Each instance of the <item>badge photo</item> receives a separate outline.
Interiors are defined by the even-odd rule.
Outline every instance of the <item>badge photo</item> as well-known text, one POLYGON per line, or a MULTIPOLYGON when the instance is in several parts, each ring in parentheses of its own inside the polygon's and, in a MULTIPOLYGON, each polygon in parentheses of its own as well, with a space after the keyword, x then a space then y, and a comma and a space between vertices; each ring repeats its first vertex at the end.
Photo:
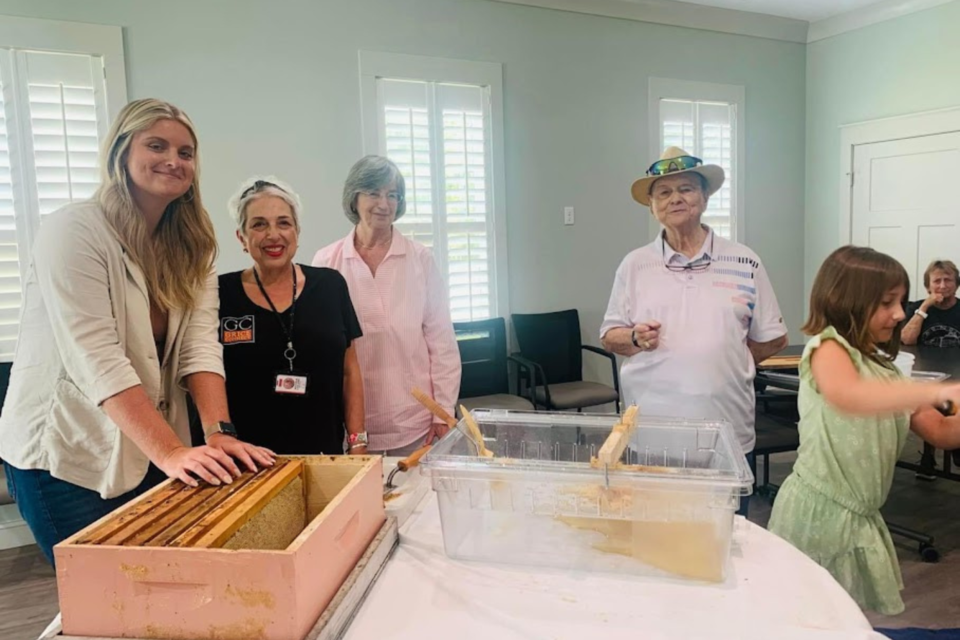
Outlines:
POLYGON ((281 373, 276 375, 275 390, 276 393, 298 395, 305 395, 307 391, 307 377, 285 373, 281 373))

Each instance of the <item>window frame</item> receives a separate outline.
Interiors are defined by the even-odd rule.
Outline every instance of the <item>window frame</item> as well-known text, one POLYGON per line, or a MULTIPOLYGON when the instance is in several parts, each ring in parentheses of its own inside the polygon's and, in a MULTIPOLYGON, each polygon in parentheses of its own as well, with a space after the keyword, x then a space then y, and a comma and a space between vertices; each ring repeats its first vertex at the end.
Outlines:
MULTIPOLYGON (((11 161, 19 269, 22 296, 30 265, 32 249, 40 224, 40 212, 35 210, 26 185, 37 179, 34 164, 30 157, 33 152, 33 140, 29 120, 19 116, 29 112, 26 78, 13 74, 24 53, 30 51, 82 55, 102 60, 103 85, 94 88, 96 92, 103 91, 102 101, 108 126, 127 102, 127 91, 123 45, 122 28, 118 26, 78 23, 7 16, 0 16, 0 75, 3 79, 3 102, 18 116, 6 122, 15 124, 7 130, 11 161)), ((0 362, 12 361, 12 356, 0 355, 0 362)))
MULTIPOLYGON (((654 77, 650 77, 648 94, 649 150, 649 162, 642 167, 642 173, 649 167, 649 163, 659 158, 664 149, 663 145, 660 100, 685 100, 690 101, 728 103, 734 106, 735 124, 735 149, 731 159, 732 169, 736 183, 733 193, 734 197, 732 224, 734 230, 731 239, 741 243, 745 242, 745 231, 748 218, 746 214, 744 169, 746 156, 745 145, 745 119, 746 103, 744 86, 654 77)), ((650 227, 652 239, 659 233, 660 223, 651 215, 650 227)))
MULTIPOLYGON (((487 225, 489 236, 490 264, 493 270, 491 305, 491 317, 509 317, 509 301, 507 252, 505 178, 503 132, 504 128, 502 64, 360 50, 359 57, 362 138, 363 154, 379 154, 384 147, 383 128, 380 124, 378 80, 383 79, 475 85, 488 89, 489 123, 485 124, 491 169, 490 202, 487 225)), ((449 289, 448 272, 441 274, 449 289)), ((439 228, 445 227, 441 220, 439 228)))

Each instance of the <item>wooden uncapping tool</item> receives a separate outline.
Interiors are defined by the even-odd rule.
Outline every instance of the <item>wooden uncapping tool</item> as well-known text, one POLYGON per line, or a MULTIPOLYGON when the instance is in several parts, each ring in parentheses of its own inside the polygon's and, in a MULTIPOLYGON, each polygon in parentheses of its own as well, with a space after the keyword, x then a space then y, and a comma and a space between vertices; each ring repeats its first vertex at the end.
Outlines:
POLYGON ((624 411, 619 422, 615 424, 610 434, 600 449, 596 458, 591 461, 591 466, 603 466, 605 485, 609 489, 609 469, 620 464, 620 460, 636 427, 636 421, 638 410, 637 405, 632 405, 624 411))
POLYGON ((455 428, 457 424, 457 420, 448 413, 434 400, 419 388, 415 387, 411 390, 411 395, 435 416, 447 424, 450 429, 455 428))
POLYGON ((465 423, 470 433, 470 438, 477 444, 478 454, 482 457, 494 458, 493 452, 486 448, 482 434, 477 423, 466 407, 460 405, 459 407, 465 423))
POLYGON ((427 445, 415 451, 407 457, 399 461, 396 467, 389 474, 384 489, 384 498, 395 492, 397 488, 393 483, 393 479, 398 472, 406 472, 418 466, 421 458, 432 448, 432 445, 427 445))

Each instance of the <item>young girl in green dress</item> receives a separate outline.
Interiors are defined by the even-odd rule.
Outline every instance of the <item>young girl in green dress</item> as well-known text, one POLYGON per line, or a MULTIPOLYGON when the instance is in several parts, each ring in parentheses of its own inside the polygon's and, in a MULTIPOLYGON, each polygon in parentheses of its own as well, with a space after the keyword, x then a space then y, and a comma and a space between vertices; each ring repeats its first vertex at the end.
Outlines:
POLYGON ((793 470, 778 493, 768 527, 829 571, 861 606, 891 616, 905 609, 899 592, 903 587, 897 556, 889 532, 880 513, 891 486, 895 465, 910 429, 940 449, 960 448, 960 417, 945 417, 935 408, 960 403, 960 384, 917 384, 904 378, 892 362, 900 347, 900 326, 905 317, 902 305, 909 290, 909 277, 901 264, 889 256, 867 248, 844 246, 829 256, 820 269, 811 292, 810 315, 802 330, 811 337, 800 362, 799 423, 800 446, 793 470))

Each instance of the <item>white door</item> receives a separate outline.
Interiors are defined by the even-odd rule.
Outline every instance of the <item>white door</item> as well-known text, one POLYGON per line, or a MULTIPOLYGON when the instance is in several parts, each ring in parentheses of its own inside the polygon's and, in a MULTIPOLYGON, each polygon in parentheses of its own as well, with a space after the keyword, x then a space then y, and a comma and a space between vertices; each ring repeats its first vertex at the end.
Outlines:
POLYGON ((869 246, 896 258, 904 265, 911 279, 911 301, 926 297, 922 277, 927 265, 934 259, 948 259, 960 264, 960 200, 957 196, 960 185, 960 131, 906 139, 857 145, 853 149, 852 228, 852 244, 869 246))

